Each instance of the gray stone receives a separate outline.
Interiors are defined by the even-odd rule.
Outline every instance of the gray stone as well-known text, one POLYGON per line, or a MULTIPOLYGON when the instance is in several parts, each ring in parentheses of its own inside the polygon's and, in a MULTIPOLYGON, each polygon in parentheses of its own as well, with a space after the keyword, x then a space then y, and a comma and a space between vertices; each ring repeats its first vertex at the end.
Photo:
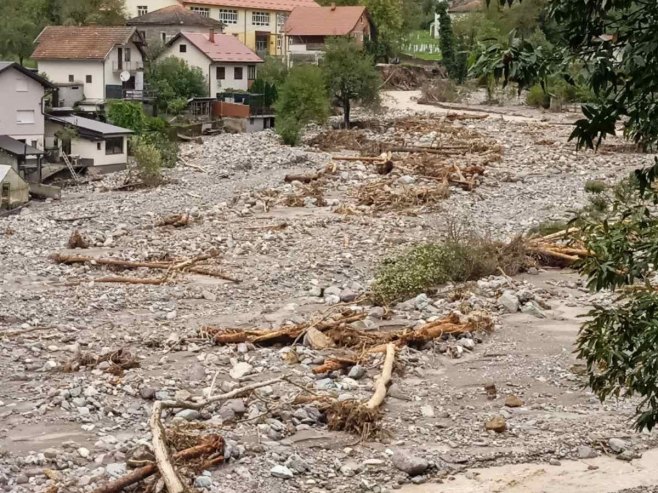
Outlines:
POLYGON ((324 303, 327 304, 332 305, 340 303, 340 296, 338 295, 325 295, 324 299, 324 303))
POLYGON ((537 318, 543 319, 547 317, 545 313, 534 301, 529 301, 529 302, 521 306, 521 312, 527 314, 531 315, 537 318))
POLYGON ((410 476, 416 476, 424 473, 429 468, 429 464, 426 459, 411 454, 411 452, 404 450, 396 450, 393 455, 392 458, 393 465, 398 469, 406 473, 410 476))
POLYGON ((211 487, 212 485, 212 478, 207 476, 199 476, 195 478, 194 485, 195 487, 207 489, 211 487))
POLYGON ((311 469, 308 464, 303 458, 296 454, 292 454, 285 463, 286 468, 287 467, 295 473, 301 474, 311 469))
POLYGON ((317 286, 312 286, 308 291, 308 295, 312 297, 322 297, 323 293, 323 291, 321 287, 317 286))
POLYGON ((431 302, 431 301, 425 293, 420 294, 414 298, 414 304, 416 309, 419 310, 423 310, 429 306, 431 302))
POLYGON ((423 417, 434 417, 435 415, 433 408, 431 405, 423 405, 425 406, 421 406, 421 413, 423 417))
POLYGON ((361 467, 358 463, 351 461, 350 461, 340 467, 340 472, 343 476, 350 477, 354 476, 355 475, 360 471, 361 467))
POLYGON ((213 301, 213 302, 217 300, 217 296, 213 293, 209 291, 203 291, 202 295, 204 299, 209 301, 213 301))
POLYGON ((119 477, 125 474, 127 469, 126 464, 122 463, 110 463, 105 466, 106 473, 113 477, 119 477))
POLYGON ((471 350, 475 348, 475 342, 473 339, 469 338, 461 338, 456 341, 457 344, 466 349, 467 349, 471 350))
POLYGON ((335 388, 335 386, 333 380, 329 378, 325 378, 319 380, 315 382, 315 385, 316 389, 321 390, 327 390, 335 388))
POLYGON ((230 408, 235 414, 240 415, 246 413, 246 408, 243 399, 229 399, 223 406, 230 408))
POLYGON ((237 380, 246 376, 250 374, 253 370, 253 366, 248 363, 244 362, 238 362, 230 371, 229 373, 232 378, 237 380))
POLYGON ((629 444, 625 441, 621 439, 617 438, 610 438, 608 442, 609 448, 615 452, 615 453, 619 453, 625 450, 629 447, 629 444))
POLYGON ((184 419, 188 421, 192 421, 197 420, 201 418, 201 414, 199 411, 192 409, 185 409, 176 413, 176 417, 178 417, 184 419))
POLYGON ((89 458, 90 454, 90 452, 87 448, 83 447, 79 447, 77 451, 79 455, 83 458, 89 458))
POLYGON ((190 369, 190 380, 195 381, 201 382, 205 380, 206 376, 205 368, 200 364, 194 364, 190 369))
POLYGON ((368 316, 372 319, 378 320, 382 319, 385 313, 385 311, 383 307, 372 307, 368 312, 368 316))
POLYGON ((511 313, 515 313, 519 311, 520 302, 518 298, 513 292, 509 291, 504 291, 502 295, 498 299, 498 304, 504 308, 506 312, 511 313))
POLYGON ((348 303, 352 302, 358 297, 358 293, 350 289, 346 289, 341 292, 340 296, 340 300, 343 302, 348 303))
POLYGON ((348 377, 355 380, 358 380, 362 378, 366 375, 367 369, 360 365, 354 365, 350 370, 348 374, 348 377))
POLYGON ((270 471, 271 475, 278 478, 283 479, 290 479, 294 476, 293 472, 288 467, 281 465, 275 465, 270 471))
POLYGON ((330 286, 324 290, 324 295, 325 297, 330 295, 340 297, 342 291, 340 287, 336 286, 330 286))
POLYGON ((597 453, 593 448, 586 446, 579 446, 577 449, 577 454, 578 458, 583 459, 589 459, 597 457, 597 453))

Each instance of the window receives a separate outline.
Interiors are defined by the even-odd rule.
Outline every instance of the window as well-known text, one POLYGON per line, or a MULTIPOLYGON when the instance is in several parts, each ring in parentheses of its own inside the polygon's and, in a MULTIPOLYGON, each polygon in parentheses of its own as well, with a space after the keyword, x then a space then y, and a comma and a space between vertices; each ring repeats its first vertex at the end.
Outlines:
POLYGON ((288 14, 282 13, 277 13, 277 23, 278 31, 281 31, 288 17, 288 14))
POLYGON ((209 17, 210 15, 210 10, 209 8, 201 7, 191 7, 190 10, 205 17, 209 17))
POLYGON ((281 35, 277 35, 276 38, 276 49, 277 51, 281 51, 282 43, 282 37, 281 35))
POLYGON ((137 15, 140 16, 144 15, 148 13, 148 6, 137 6, 137 15))
POLYGON ((179 48, 179 52, 181 53, 185 53, 187 52, 187 48, 186 44, 180 44, 179 48))
POLYGON ((31 146, 35 148, 37 148, 38 144, 38 141, 36 140, 32 140, 31 142, 31 146))
POLYGON ((243 77, 243 68, 241 67, 235 67, 234 70, 234 79, 237 80, 241 80, 243 77))
POLYGON ((18 110, 16 113, 16 124, 35 124, 35 110, 18 110))
POLYGON ((68 77, 68 81, 70 82, 74 82, 74 75, 69 75, 68 77))
POLYGON ((123 154, 123 137, 118 137, 116 138, 109 138, 105 140, 105 154, 110 155, 123 154))
POLYGON ((102 144, 103 143, 99 142, 97 144, 97 150, 100 150, 98 151, 102 150, 102 144))
POLYGON ((125 47, 124 50, 124 58, 126 62, 130 62, 131 60, 131 50, 129 47, 125 47))
POLYGON ((167 33, 165 32, 161 32, 161 39, 162 43, 167 43, 168 39, 167 33))
POLYGON ((219 67, 216 67, 216 79, 219 80, 224 80, 225 78, 225 67, 221 66, 217 66, 219 67))
POLYGON ((254 65, 249 65, 248 68, 248 79, 251 80, 255 80, 256 78, 256 66, 254 65))
POLYGON ((269 26, 270 22, 270 14, 267 12, 263 12, 254 11, 252 14, 252 25, 257 26, 269 26))
POLYGON ((219 9, 219 20, 227 24, 237 24, 238 20, 238 11, 229 9, 219 9))
POLYGON ((257 38, 256 41, 256 50, 258 51, 267 50, 267 38, 257 38))
POLYGON ((86 75, 86 83, 91 84, 92 82, 92 75, 86 75))
POLYGON ((26 92, 28 91, 28 87, 27 80, 24 78, 20 78, 16 80, 16 91, 19 92, 26 92))

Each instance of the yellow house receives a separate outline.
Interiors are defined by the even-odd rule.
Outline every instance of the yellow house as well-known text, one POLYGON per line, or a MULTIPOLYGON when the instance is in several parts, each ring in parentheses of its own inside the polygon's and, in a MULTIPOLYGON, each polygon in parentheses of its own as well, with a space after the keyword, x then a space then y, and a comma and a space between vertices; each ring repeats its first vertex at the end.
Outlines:
POLYGON ((314 0, 125 0, 128 15, 132 17, 145 14, 169 5, 181 4, 193 11, 203 15, 220 21, 225 25, 224 33, 237 36, 241 42, 260 56, 268 55, 277 56, 285 55, 286 49, 285 44, 284 26, 289 14, 297 6, 318 6, 314 0))

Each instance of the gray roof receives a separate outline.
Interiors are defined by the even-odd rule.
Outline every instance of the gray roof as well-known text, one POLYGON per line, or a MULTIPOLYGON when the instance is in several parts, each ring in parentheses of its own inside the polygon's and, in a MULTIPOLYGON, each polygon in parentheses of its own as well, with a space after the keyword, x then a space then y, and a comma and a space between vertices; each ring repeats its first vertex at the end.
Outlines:
POLYGON ((55 85, 43 77, 31 70, 27 69, 19 64, 15 62, 5 61, 0 61, 0 73, 10 68, 13 68, 41 84, 43 86, 47 88, 54 89, 55 85))
POLYGON ((40 155, 44 154, 44 152, 36 148, 29 145, 25 144, 6 135, 0 135, 0 149, 1 149, 13 155, 19 156, 28 155, 40 155))
POLYGON ((82 136, 89 133, 106 137, 126 135, 134 133, 132 130, 120 127, 91 119, 77 116, 59 116, 49 115, 48 119, 55 122, 72 126, 78 129, 82 136))
POLYGON ((126 22, 127 25, 132 26, 158 25, 177 26, 190 26, 214 28, 218 30, 223 26, 222 22, 202 15, 192 11, 179 4, 166 7, 160 9, 131 19, 126 22))

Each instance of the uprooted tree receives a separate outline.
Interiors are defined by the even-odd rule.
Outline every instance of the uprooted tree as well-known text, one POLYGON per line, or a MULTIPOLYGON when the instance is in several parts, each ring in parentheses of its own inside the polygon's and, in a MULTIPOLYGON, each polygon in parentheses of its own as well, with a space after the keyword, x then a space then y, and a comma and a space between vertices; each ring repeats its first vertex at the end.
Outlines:
MULTIPOLYGON (((615 296, 611 303, 595 305, 580 332, 577 343, 578 353, 587 363, 590 386, 599 398, 640 395, 636 427, 652 429, 658 422, 658 344, 658 291, 656 268, 658 264, 658 218, 656 214, 658 161, 653 166, 635 172, 625 193, 611 196, 600 214, 579 218, 580 235, 591 255, 582 262, 580 271, 587 276, 590 288, 597 291, 611 290, 615 296)), ((548 6, 550 15, 562 29, 562 35, 573 56, 588 67, 588 82, 599 101, 582 106, 584 117, 577 122, 571 137, 580 146, 597 147, 607 135, 615 135, 617 123, 623 121, 624 135, 645 148, 653 148, 658 142, 658 125, 655 114, 658 85, 658 2, 626 0, 593 1, 589 0, 552 0, 548 6)), ((511 5, 515 0, 500 0, 501 4, 511 5)))

